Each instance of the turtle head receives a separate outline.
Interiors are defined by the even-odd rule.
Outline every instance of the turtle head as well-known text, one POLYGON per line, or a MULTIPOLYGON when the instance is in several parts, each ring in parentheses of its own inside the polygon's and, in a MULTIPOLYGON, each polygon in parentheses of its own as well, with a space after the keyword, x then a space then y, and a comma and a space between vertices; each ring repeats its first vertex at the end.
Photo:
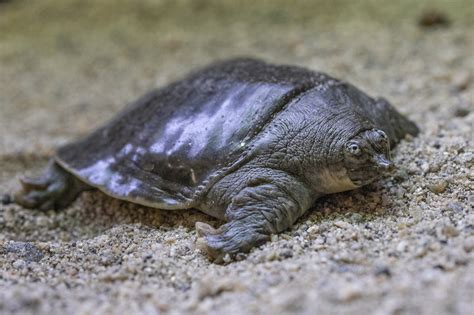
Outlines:
POLYGON ((376 129, 372 129, 363 131, 350 139, 346 142, 343 149, 344 153, 344 163, 349 179, 357 186, 362 186, 371 182, 380 177, 384 174, 392 172, 395 168, 390 156, 390 149, 389 140, 386 134, 382 130, 376 129))

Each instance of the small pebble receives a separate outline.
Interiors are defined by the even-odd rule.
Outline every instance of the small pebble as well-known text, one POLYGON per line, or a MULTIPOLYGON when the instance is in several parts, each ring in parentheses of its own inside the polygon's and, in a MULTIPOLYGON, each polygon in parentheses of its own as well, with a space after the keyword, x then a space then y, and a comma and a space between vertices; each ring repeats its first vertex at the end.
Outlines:
POLYGON ((461 203, 457 202, 452 202, 448 204, 448 208, 453 211, 460 213, 463 212, 464 209, 461 203))
POLYGON ((357 213, 352 213, 350 217, 351 221, 356 222, 354 223, 359 223, 364 222, 364 218, 361 214, 357 213))
POLYGON ((421 27, 429 29, 429 28, 446 27, 450 25, 450 21, 446 15, 442 12, 433 8, 422 13, 418 20, 418 25, 421 27))
MULTIPOLYGON (((467 89, 469 85, 471 80, 471 76, 469 72, 467 71, 463 71, 465 72, 460 72, 455 74, 453 78, 453 84, 457 90, 458 91, 463 91, 467 89)), ((462 117, 466 116, 469 112, 468 108, 463 109, 467 112, 467 114, 463 116, 459 116, 457 117, 462 117)))
POLYGON ((22 269, 26 267, 26 262, 24 260, 20 259, 17 260, 13 262, 13 267, 16 269, 22 269))
POLYGON ((421 169, 423 173, 427 173, 430 169, 430 164, 426 162, 423 162, 421 166, 421 169))
POLYGON ((307 229, 307 233, 311 235, 313 235, 319 233, 320 230, 318 226, 317 225, 313 225, 311 226, 307 229))
POLYGON ((463 248, 466 252, 470 252, 474 250, 474 236, 470 236, 464 240, 463 244, 463 248))
POLYGON ((462 118, 467 116, 468 114, 469 116, 470 110, 467 108, 459 107, 454 110, 454 116, 456 117, 460 117, 462 118))
POLYGON ((351 228, 351 226, 348 222, 342 221, 337 221, 333 223, 336 227, 338 227, 342 229, 347 229, 351 228))
POLYGON ((396 250, 399 252, 405 252, 407 250, 408 246, 408 242, 406 241, 402 241, 397 245, 396 250))
POLYGON ((416 249, 414 255, 415 257, 420 258, 424 257, 428 252, 429 251, 429 247, 427 246, 421 246, 417 248, 416 249))
POLYGON ((10 196, 12 195, 7 194, 3 194, 1 197, 1 201, 2 205, 7 205, 12 203, 13 201, 12 197, 10 196))
POLYGON ((362 297, 363 289, 364 288, 360 285, 356 284, 349 284, 351 285, 343 286, 338 293, 338 300, 342 302, 349 302, 353 301, 362 297))
POLYGON ((223 258, 223 262, 225 263, 229 263, 233 260, 232 259, 229 254, 226 254, 223 258))
POLYGON ((460 232, 459 231, 456 227, 451 224, 445 224, 442 229, 442 234, 446 236, 447 237, 454 237, 458 236, 460 232))
POLYGON ((374 271, 374 274, 377 276, 385 276, 389 277, 391 276, 391 272, 389 267, 384 265, 380 265, 382 266, 377 266, 374 271))
POLYGON ((292 250, 288 249, 285 249, 280 252, 280 257, 285 258, 285 259, 293 257, 293 253, 292 250))
POLYGON ((438 194, 445 192, 448 185, 447 181, 445 180, 440 180, 438 181, 428 185, 428 189, 432 192, 438 194))

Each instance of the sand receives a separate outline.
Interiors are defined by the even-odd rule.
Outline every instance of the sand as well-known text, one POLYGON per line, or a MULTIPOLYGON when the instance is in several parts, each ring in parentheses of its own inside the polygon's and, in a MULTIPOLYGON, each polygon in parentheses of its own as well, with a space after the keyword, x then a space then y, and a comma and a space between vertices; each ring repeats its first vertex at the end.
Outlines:
POLYGON ((331 314, 472 314, 474 296, 473 91, 473 46, 474 3, 470 1, 303 1, 297 5, 282 1, 141 1, 13 1, 0 1, 0 193, 16 190, 20 176, 39 173, 57 147, 84 134, 108 120, 129 102, 155 86, 161 86, 208 62, 233 56, 255 56, 272 62, 297 64, 347 80, 372 95, 385 97, 418 124, 423 133, 405 141, 394 151, 397 173, 359 190, 325 197, 290 230, 272 237, 272 241, 252 251, 244 260, 224 265, 214 265, 196 248, 194 222, 201 221, 217 226, 220 222, 196 211, 169 212, 145 208, 112 199, 98 192, 86 192, 66 210, 41 212, 12 205, 0 205, 0 313, 5 314, 331 314), (422 13, 432 9, 440 11, 451 23, 432 27, 420 27, 417 20, 422 13))

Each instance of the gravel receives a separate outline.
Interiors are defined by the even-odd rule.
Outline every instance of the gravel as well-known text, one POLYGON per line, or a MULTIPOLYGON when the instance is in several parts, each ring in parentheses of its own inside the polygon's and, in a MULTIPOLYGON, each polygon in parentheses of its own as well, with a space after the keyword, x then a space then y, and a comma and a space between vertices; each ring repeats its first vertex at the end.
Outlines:
POLYGON ((395 151, 396 173, 364 188, 324 198, 291 228, 237 261, 222 266, 211 264, 196 247, 195 221, 201 221, 217 226, 222 223, 196 211, 159 211, 115 200, 96 192, 86 192, 63 212, 26 210, 3 199, 0 208, 0 314, 110 314, 121 313, 156 314, 472 314, 474 296, 473 131, 473 1, 313 1, 293 5, 281 0, 269 2, 171 1, 29 1, 13 0, 0 3, 0 195, 17 189, 19 176, 39 173, 56 147, 80 136, 109 119, 127 103, 153 87, 163 85, 208 62, 237 55, 257 56, 273 62, 297 64, 341 77, 373 95, 383 95, 418 124, 422 132, 417 138, 408 138, 395 151), (434 28, 420 27, 417 19, 426 12, 437 12, 451 23, 434 28))

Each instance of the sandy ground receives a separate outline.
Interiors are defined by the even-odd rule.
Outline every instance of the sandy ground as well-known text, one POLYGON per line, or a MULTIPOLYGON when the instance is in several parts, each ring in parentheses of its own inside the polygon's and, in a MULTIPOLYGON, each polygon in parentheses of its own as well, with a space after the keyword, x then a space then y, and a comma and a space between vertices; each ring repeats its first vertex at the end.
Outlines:
POLYGON ((256 56, 273 62, 298 64, 343 78, 371 94, 386 97, 420 126, 422 134, 401 144, 394 159, 400 168, 395 175, 362 189, 325 198, 290 230, 273 238, 271 242, 251 252, 245 260, 222 266, 211 264, 195 246, 195 221, 219 225, 215 220, 195 211, 170 212, 148 209, 111 199, 97 192, 85 193, 65 212, 40 212, 13 205, 0 205, 0 314, 157 314, 162 313, 239 314, 472 314, 474 296, 473 129, 473 46, 474 1, 304 1, 297 5, 282 1, 141 1, 16 1, 0 1, 0 192, 13 192, 21 175, 38 173, 58 146, 88 132, 117 113, 125 104, 153 87, 163 85, 210 61, 238 55, 256 56), (417 25, 417 17, 427 9, 438 9, 452 22, 446 27, 423 29, 417 25))

